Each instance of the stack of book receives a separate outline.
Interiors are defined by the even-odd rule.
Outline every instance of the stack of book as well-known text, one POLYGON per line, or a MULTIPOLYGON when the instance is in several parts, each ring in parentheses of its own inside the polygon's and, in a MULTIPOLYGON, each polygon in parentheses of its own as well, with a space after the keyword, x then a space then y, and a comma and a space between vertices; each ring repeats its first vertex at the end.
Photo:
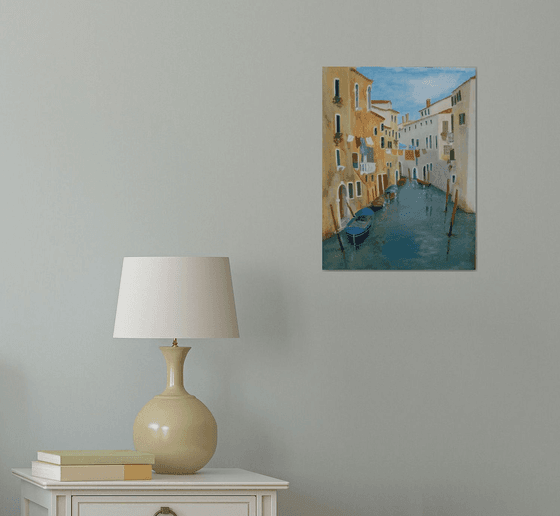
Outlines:
POLYGON ((152 465, 156 462, 153 454, 131 450, 60 450, 58 451, 38 451, 37 461, 32 461, 32 475, 52 480, 63 481, 102 481, 125 480, 150 480, 152 476, 152 465))

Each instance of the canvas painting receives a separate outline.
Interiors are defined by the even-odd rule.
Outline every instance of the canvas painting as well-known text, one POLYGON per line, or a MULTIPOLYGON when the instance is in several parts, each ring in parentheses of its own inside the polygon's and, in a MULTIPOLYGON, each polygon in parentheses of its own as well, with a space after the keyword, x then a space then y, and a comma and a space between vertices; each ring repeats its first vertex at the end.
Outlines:
POLYGON ((322 197, 322 270, 476 270, 476 69, 452 67, 324 67, 322 73, 322 140, 323 144, 322 197))

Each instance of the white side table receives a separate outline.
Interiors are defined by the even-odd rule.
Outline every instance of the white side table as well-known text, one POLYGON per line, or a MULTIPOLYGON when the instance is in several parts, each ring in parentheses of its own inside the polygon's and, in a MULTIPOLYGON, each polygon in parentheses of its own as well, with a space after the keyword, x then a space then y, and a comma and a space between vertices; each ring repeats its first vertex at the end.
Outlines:
POLYGON ((152 480, 138 481, 114 481, 60 482, 32 476, 31 469, 12 469, 13 474, 21 480, 21 516, 158 516, 167 514, 173 516, 277 516, 277 491, 288 488, 289 482, 239 469, 205 468, 192 475, 165 475, 153 474, 152 480))

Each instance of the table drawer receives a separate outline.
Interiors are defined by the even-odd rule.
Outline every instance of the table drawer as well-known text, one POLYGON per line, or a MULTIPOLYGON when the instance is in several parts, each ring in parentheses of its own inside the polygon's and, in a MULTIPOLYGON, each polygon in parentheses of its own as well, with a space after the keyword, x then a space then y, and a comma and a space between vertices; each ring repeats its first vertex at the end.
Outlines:
POLYGON ((159 516, 166 514, 180 516, 256 516, 256 496, 224 496, 220 495, 214 496, 186 496, 72 496, 72 516, 154 516, 159 512, 159 516), (169 509, 174 512, 166 512, 165 508, 169 509))

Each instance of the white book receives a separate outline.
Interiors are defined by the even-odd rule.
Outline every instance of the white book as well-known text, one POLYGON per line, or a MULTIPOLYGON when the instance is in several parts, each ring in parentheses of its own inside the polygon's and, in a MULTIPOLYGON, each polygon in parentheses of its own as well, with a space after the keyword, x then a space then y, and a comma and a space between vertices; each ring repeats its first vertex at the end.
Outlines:
POLYGON ((155 464, 155 456, 149 453, 132 450, 47 450, 49 451, 42 450, 37 452, 37 460, 43 462, 60 465, 80 465, 103 464, 155 464))

